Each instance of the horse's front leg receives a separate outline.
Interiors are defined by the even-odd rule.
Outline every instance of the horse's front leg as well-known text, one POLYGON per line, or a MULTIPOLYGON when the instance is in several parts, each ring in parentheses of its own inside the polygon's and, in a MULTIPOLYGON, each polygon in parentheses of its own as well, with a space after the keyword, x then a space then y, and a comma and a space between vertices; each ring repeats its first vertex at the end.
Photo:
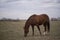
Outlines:
POLYGON ((41 33, 41 31, 38 24, 37 27, 39 31, 40 35, 41 33))
POLYGON ((34 37, 34 26, 32 24, 32 34, 34 37))

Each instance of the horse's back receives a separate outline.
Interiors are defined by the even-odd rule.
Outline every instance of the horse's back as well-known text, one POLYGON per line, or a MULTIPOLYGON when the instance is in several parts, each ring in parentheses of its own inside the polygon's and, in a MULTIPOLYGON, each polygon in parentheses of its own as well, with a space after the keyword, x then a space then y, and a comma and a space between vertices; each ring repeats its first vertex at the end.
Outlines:
POLYGON ((41 16, 45 18, 45 17, 48 18, 50 17, 46 14, 42 14, 39 16, 41 16))
POLYGON ((46 14, 41 14, 40 17, 42 20, 49 20, 49 16, 46 14))
POLYGON ((49 16, 47 14, 43 14, 39 15, 33 14, 32 17, 31 15, 29 19, 34 20, 40 20, 38 19, 43 20, 49 20, 49 16))
POLYGON ((35 15, 30 16, 28 20, 27 21, 31 24, 42 24, 47 21, 49 21, 49 18, 47 14, 43 14, 39 15, 33 14, 35 15))

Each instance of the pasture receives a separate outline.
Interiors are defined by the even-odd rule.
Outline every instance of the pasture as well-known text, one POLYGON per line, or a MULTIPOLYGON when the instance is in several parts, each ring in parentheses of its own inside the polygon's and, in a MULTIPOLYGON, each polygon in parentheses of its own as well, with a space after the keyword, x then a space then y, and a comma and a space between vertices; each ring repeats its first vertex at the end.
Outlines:
POLYGON ((42 33, 42 35, 40 35, 38 29, 36 27, 35 25, 34 32, 34 36, 32 36, 32 30, 30 26, 29 31, 29 32, 27 36, 28 37, 24 37, 24 29, 23 29, 26 21, 15 21, 17 22, 13 21, 0 21, 0 40, 60 40, 60 21, 51 21, 50 24, 50 34, 48 35, 43 35, 44 27, 43 28, 41 24, 40 28, 42 33))

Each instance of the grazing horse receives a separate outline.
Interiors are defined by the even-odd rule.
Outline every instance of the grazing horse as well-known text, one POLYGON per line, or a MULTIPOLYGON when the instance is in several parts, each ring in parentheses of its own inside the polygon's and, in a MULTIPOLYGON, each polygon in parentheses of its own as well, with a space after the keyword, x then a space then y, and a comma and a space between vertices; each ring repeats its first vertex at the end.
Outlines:
POLYGON ((45 30, 43 31, 47 32, 45 31, 50 32, 50 26, 49 19, 48 15, 44 14, 39 15, 33 14, 33 15, 29 17, 25 24, 24 31, 24 36, 26 37, 29 31, 29 26, 33 27, 32 28, 32 35, 34 35, 34 26, 38 26, 36 27, 38 28, 40 35, 41 33, 39 26, 39 25, 43 25, 45 30))

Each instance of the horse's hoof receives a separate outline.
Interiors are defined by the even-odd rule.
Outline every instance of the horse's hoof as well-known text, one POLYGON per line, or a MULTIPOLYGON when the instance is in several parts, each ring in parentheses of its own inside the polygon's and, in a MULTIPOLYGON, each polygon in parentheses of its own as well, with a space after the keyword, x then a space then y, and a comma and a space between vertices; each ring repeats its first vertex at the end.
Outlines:
POLYGON ((42 34, 45 35, 49 33, 45 32, 42 34))

